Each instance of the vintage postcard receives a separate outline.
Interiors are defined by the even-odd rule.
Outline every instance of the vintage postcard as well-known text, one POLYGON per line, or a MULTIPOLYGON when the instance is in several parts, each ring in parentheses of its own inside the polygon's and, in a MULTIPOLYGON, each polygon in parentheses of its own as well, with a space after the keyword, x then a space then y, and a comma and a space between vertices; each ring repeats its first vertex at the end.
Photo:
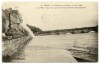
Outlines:
POLYGON ((4 62, 9 63, 7 62, 16 63, 57 63, 55 62, 59 63, 63 62, 70 63, 90 62, 97 62, 98 60, 98 2, 92 1, 94 2, 66 2, 41 2, 21 2, 9 1, 7 2, 3 2, 2 7, 2 62, 4 62))

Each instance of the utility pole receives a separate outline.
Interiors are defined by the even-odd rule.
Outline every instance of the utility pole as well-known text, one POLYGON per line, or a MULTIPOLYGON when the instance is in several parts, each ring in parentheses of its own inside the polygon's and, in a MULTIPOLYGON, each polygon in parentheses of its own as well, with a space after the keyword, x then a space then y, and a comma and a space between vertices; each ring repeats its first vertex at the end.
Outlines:
POLYGON ((9 28, 11 31, 11 21, 10 12, 9 15, 9 28))
POLYGON ((12 36, 11 29, 12 29, 11 26, 11 17, 12 9, 9 9, 9 25, 8 36, 12 36))

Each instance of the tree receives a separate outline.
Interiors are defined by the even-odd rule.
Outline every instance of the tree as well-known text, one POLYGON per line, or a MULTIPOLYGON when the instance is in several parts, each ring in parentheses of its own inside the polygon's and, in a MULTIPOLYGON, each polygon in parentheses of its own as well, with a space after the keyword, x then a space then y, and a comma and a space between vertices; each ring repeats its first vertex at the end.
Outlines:
POLYGON ((42 32, 43 31, 39 28, 34 26, 32 26, 28 24, 26 26, 34 33, 42 32))

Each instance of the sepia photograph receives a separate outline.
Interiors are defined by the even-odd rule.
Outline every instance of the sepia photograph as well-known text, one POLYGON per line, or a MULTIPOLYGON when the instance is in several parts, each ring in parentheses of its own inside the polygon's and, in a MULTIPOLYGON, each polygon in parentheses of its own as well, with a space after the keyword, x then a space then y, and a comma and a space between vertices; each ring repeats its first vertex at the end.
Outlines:
POLYGON ((87 62, 91 63, 94 62, 94 63, 98 62, 98 2, 81 2, 56 2, 24 2, 6 1, 8 2, 3 2, 2 7, 2 62, 5 63, 76 63, 87 62))

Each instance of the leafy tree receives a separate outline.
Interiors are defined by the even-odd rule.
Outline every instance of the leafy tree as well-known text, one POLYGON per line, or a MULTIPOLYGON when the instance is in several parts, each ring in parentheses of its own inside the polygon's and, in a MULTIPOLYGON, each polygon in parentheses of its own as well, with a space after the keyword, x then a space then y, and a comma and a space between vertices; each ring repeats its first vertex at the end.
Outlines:
POLYGON ((32 26, 28 24, 26 26, 34 33, 42 32, 43 31, 39 28, 34 26, 32 26))

